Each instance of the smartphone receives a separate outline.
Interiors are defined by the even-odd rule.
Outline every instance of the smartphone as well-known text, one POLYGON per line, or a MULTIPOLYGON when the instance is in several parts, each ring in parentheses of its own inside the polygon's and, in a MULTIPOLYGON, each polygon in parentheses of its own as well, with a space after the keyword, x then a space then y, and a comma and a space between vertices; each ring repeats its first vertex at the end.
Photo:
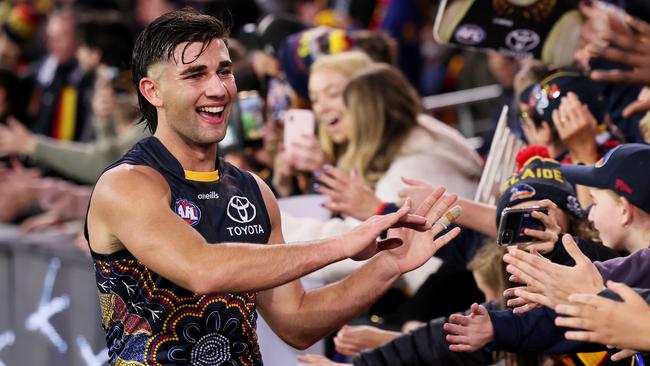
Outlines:
POLYGON ((238 104, 240 112, 240 115, 243 143, 261 140, 262 136, 261 131, 264 125, 264 117, 263 110, 264 106, 262 98, 257 91, 251 90, 253 91, 243 91, 238 93, 238 104))
POLYGON ((522 208, 508 208, 504 209, 501 215, 501 219, 497 235, 497 244, 504 246, 513 245, 531 244, 537 239, 524 234, 524 229, 545 230, 543 223, 531 216, 533 211, 538 211, 548 215, 548 209, 537 206, 522 208))
POLYGON ((311 110, 303 109, 288 109, 284 115, 284 146, 288 153, 291 153, 292 147, 294 143, 304 140, 304 135, 315 135, 315 118, 313 113, 311 110))

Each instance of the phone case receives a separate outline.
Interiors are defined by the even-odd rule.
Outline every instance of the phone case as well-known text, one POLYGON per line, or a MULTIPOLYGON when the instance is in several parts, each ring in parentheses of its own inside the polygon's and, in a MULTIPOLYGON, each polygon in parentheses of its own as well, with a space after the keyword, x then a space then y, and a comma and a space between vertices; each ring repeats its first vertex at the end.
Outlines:
POLYGON ((289 109, 284 115, 284 144, 285 150, 289 153, 291 153, 293 149, 293 145, 297 142, 304 140, 304 135, 314 135, 315 131, 315 118, 311 110, 301 109, 289 109))
POLYGON ((545 228, 542 222, 530 216, 534 210, 548 214, 548 209, 537 206, 532 207, 518 208, 506 208, 502 213, 501 219, 497 234, 497 244, 502 246, 515 245, 521 245, 530 244, 535 242, 533 238, 524 234, 523 230, 527 228, 537 230, 544 230, 545 228))

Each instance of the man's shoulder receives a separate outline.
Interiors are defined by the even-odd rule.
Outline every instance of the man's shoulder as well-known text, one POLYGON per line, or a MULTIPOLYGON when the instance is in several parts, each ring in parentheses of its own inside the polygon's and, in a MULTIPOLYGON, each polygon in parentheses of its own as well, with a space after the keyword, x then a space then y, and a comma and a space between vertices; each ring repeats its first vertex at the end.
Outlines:
POLYGON ((147 196, 151 194, 161 193, 165 193, 169 191, 169 186, 165 179, 158 171, 151 167, 144 165, 135 165, 127 163, 123 163, 112 168, 104 172, 97 182, 94 191, 93 196, 113 199, 115 195, 136 198, 143 195, 147 196))

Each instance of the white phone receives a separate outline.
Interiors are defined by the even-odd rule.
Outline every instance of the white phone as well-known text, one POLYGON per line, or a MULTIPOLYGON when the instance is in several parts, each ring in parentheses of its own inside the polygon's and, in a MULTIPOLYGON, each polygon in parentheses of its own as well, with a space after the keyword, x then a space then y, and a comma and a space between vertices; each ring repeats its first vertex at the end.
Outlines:
POLYGON ((291 155, 292 145, 296 142, 304 140, 304 135, 315 135, 315 118, 313 113, 311 110, 303 109, 288 109, 284 115, 284 145, 287 152, 291 155))

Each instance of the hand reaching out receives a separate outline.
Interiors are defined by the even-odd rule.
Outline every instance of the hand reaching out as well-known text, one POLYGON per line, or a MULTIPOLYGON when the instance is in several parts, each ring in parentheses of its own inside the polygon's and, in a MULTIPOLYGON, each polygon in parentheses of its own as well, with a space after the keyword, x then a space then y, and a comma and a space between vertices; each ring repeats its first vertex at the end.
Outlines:
POLYGON ((407 198, 411 198, 411 200, 417 204, 422 202, 430 195, 435 191, 435 187, 428 183, 417 179, 402 177, 401 180, 407 186, 398 192, 398 196, 403 200, 407 198))
POLYGON ((568 302, 555 306, 556 312, 565 316, 556 318, 556 325, 566 327, 580 329, 565 332, 566 339, 581 341, 594 342, 614 346, 621 349, 627 349, 650 350, 650 331, 647 326, 650 322, 650 307, 646 301, 633 290, 624 284, 608 281, 607 287, 622 298, 622 302, 613 300, 591 293, 574 293, 568 297, 568 302))
POLYGON ((475 303, 471 306, 469 315, 454 314, 449 317, 449 323, 443 324, 443 329, 450 334, 446 335, 446 339, 450 344, 449 349, 456 352, 474 352, 481 349, 494 339, 494 331, 487 309, 482 305, 475 303))
POLYGON ((504 255, 504 261, 509 264, 505 269, 513 275, 515 280, 528 286, 515 288, 511 291, 515 296, 552 308, 561 303, 566 303, 568 296, 573 293, 599 293, 603 288, 603 281, 601 275, 591 261, 580 250, 572 237, 566 233, 562 239, 566 251, 575 261, 576 265, 572 267, 556 264, 538 254, 532 254, 513 247, 508 248, 508 254, 504 255))
POLYGON ((587 105, 581 103, 577 95, 570 91, 566 97, 561 98, 561 103, 559 108, 553 111, 552 116, 553 122, 558 132, 560 138, 570 153, 573 159, 589 163, 595 163, 598 159, 596 140, 597 130, 597 122, 593 115, 589 110, 587 105))
POLYGON ((595 32, 586 31, 582 33, 587 43, 586 49, 591 58, 598 57, 630 67, 626 69, 602 70, 593 70, 590 75, 592 79, 599 81, 650 85, 650 52, 649 48, 650 42, 650 25, 644 21, 628 14, 623 14, 619 11, 613 11, 603 12, 598 9, 590 10, 587 6, 582 6, 583 13, 588 14, 588 18, 593 18, 592 24, 608 24, 601 31, 597 25, 595 32))
POLYGON ((389 331, 384 330, 371 326, 364 325, 362 326, 353 326, 345 325, 339 331, 334 339, 335 349, 340 353, 347 356, 354 356, 365 350, 376 348, 387 342, 388 342, 401 335, 399 332, 389 331))
POLYGON ((375 213, 382 203, 371 188, 367 186, 359 176, 354 172, 348 174, 337 168, 327 164, 322 171, 314 173, 314 177, 324 184, 315 184, 315 190, 325 195, 328 199, 325 203, 325 207, 329 209, 334 213, 338 213, 355 218, 359 220, 364 220, 371 216, 375 213))
POLYGON ((10 116, 7 120, 7 125, 0 125, 0 157, 11 155, 31 156, 34 153, 36 142, 34 135, 21 123, 15 118, 10 116))
POLYGON ((412 205, 409 200, 398 211, 387 215, 379 216, 373 216, 339 238, 339 242, 346 258, 351 258, 355 260, 364 260, 370 258, 380 251, 386 250, 402 246, 404 238, 394 236, 381 240, 376 240, 380 235, 391 228, 395 228, 417 232, 424 232, 429 231, 431 225, 423 215, 415 214, 409 214, 412 205))
MULTIPOLYGON (((456 194, 448 195, 444 195, 444 188, 439 188, 426 198, 414 213, 419 216, 426 216, 427 221, 427 225, 432 225, 431 230, 423 231, 417 231, 410 229, 402 228, 389 230, 388 234, 389 238, 394 236, 400 239, 404 244, 387 251, 388 254, 392 257, 399 269, 400 273, 405 273, 421 266, 433 256, 440 248, 448 243, 460 233, 460 228, 456 227, 440 237, 434 238, 440 233, 447 228, 437 222, 444 216, 447 217, 447 213, 453 210, 460 210, 460 208, 456 209, 454 205, 457 200, 456 194)), ((410 203, 410 199, 408 199, 404 206, 410 203)), ((449 221, 454 221, 452 217, 449 221)))

